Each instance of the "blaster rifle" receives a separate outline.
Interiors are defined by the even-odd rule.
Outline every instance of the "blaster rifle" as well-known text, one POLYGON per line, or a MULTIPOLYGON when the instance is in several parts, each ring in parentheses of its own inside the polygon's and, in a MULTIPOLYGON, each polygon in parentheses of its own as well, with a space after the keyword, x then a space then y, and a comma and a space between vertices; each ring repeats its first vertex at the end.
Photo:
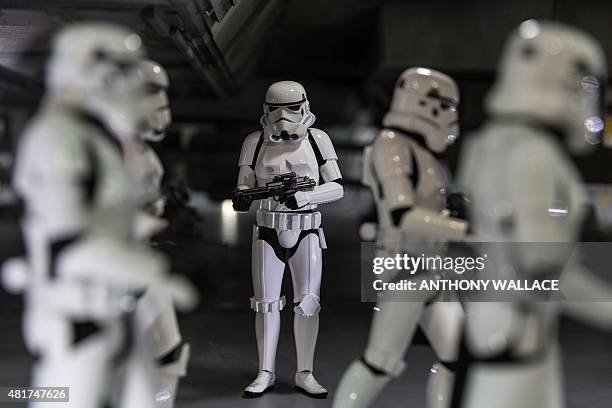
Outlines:
POLYGON ((281 203, 285 203, 289 198, 299 191, 312 191, 316 186, 315 180, 306 176, 302 177, 298 177, 295 172, 290 172, 275 176, 271 182, 269 182, 264 186, 247 189, 235 189, 233 193, 233 207, 235 211, 248 211, 253 201, 271 198, 281 203))

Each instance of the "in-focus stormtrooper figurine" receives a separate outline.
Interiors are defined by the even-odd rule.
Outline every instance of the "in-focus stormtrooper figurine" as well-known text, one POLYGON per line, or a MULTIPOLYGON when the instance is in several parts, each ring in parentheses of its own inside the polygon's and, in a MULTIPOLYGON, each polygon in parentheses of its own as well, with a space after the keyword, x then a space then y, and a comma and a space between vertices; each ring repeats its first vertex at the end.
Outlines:
POLYGON ((286 263, 290 267, 293 280, 295 312, 294 326, 297 356, 296 388, 312 397, 325 398, 328 392, 313 377, 313 359, 318 334, 320 303, 320 289, 322 269, 322 249, 327 248, 321 225, 321 214, 316 210, 318 205, 342 199, 343 191, 336 153, 329 137, 325 132, 311 127, 316 117, 311 113, 304 88, 297 82, 283 81, 272 84, 266 92, 263 115, 261 119, 263 130, 252 133, 244 141, 239 162, 239 176, 234 201, 236 210, 247 211, 253 199, 260 199, 253 233, 252 268, 254 295, 251 299, 251 307, 256 313, 256 333, 259 357, 259 375, 244 391, 246 396, 258 397, 274 385, 276 352, 280 327, 280 312, 285 305, 285 297, 281 295, 282 278, 286 263), (248 196, 252 192, 259 192, 267 189, 270 194, 258 195, 248 196), (295 187, 302 184, 310 186, 304 190, 295 187), (279 183, 269 183, 283 178, 279 183))
MULTIPOLYGON (((138 72, 144 82, 147 101, 151 103, 152 108, 147 127, 141 134, 141 139, 134 144, 134 149, 127 154, 126 162, 132 169, 137 178, 137 188, 140 207, 136 224, 136 235, 142 238, 145 243, 157 232, 166 226, 166 221, 161 218, 164 210, 164 198, 161 192, 161 183, 164 172, 161 162, 155 151, 147 142, 159 142, 165 137, 165 133, 171 122, 171 115, 167 93, 169 85, 168 75, 162 66, 150 60, 143 60, 138 65, 138 72)), ((185 376, 189 357, 190 346, 183 342, 179 329, 173 302, 169 292, 152 287, 138 300, 136 316, 145 332, 150 337, 157 366, 157 390, 155 394, 156 406, 170 408, 174 406, 179 378, 185 376)))
MULTIPOLYGON (((364 150, 363 182, 372 189, 378 212, 377 256, 394 256, 399 253, 421 254, 420 241, 437 242, 463 239, 467 229, 466 221, 449 215, 449 203, 454 196, 450 194, 450 180, 446 170, 434 155, 443 152, 459 136, 458 113, 459 92, 456 83, 445 74, 425 68, 410 68, 403 72, 397 81, 390 110, 383 119, 384 128, 372 144, 364 150)), ((398 299, 379 302, 375 310, 367 347, 362 358, 351 364, 341 381, 334 400, 334 408, 368 407, 391 378, 399 376, 404 368, 403 356, 419 323, 426 334, 440 362, 433 367, 428 387, 428 403, 430 407, 444 406, 452 381, 452 368, 457 356, 457 342, 463 320, 463 308, 459 302, 436 302, 437 294, 433 294, 429 299, 398 299)), ((416 274, 413 279, 421 279, 423 275, 416 274)))
POLYGON ((142 130, 151 111, 137 67, 144 55, 140 37, 124 28, 103 24, 79 24, 63 29, 54 40, 46 74, 47 92, 40 109, 30 123, 20 141, 14 178, 15 189, 24 201, 26 210, 22 225, 27 246, 27 267, 19 273, 9 267, 3 278, 14 289, 24 289, 26 298, 24 333, 29 350, 41 357, 33 367, 32 385, 69 387, 69 402, 61 406, 79 408, 96 408, 106 404, 121 407, 152 408, 154 392, 150 349, 134 335, 139 331, 133 318, 135 300, 147 287, 170 291, 178 304, 188 305, 191 301, 181 282, 167 279, 165 259, 139 244, 132 234, 136 205, 133 180, 122 160, 123 147, 130 145, 142 130))
MULTIPOLYGON (((486 108, 492 119, 471 140, 461 160, 459 183, 469 189, 473 205, 470 217, 473 221, 474 240, 485 242, 527 242, 531 245, 509 245, 491 244, 485 251, 496 251, 498 257, 494 266, 505 265, 506 279, 541 279, 558 274, 565 264, 567 243, 577 239, 585 215, 587 196, 579 175, 564 151, 563 144, 577 152, 595 142, 603 129, 602 92, 606 84, 606 63, 602 50, 595 40, 582 31, 561 24, 528 20, 512 34, 503 54, 497 80, 486 101, 486 108), (553 250, 544 250, 551 245, 541 243, 557 243, 553 250)), ((559 408, 563 406, 561 368, 557 335, 557 322, 562 307, 588 320, 601 317, 601 322, 612 328, 612 306, 603 302, 538 302, 518 299, 512 302, 476 302, 468 304, 460 358, 463 363, 458 371, 453 394, 452 407, 489 408, 492 400, 498 408, 523 407, 559 408)), ((593 285, 586 274, 569 269, 561 281, 563 293, 568 299, 610 299, 610 291, 602 298, 605 285, 593 285)), ((488 267, 493 273, 503 269, 488 267)))

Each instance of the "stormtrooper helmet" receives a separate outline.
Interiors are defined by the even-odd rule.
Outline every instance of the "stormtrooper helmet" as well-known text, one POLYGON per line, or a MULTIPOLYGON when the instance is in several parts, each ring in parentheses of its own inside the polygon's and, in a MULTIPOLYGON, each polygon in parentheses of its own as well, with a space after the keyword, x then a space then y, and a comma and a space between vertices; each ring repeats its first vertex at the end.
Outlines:
POLYGON ((51 56, 47 65, 46 83, 51 100, 58 100, 95 117, 109 129, 117 138, 134 138, 146 128, 146 121, 152 109, 152 105, 144 98, 146 94, 143 80, 138 71, 139 62, 145 57, 141 38, 136 33, 116 25, 101 23, 80 23, 68 26, 59 32, 53 41, 51 56))
POLYGON ((315 121, 315 116, 309 111, 309 104, 304 87, 299 83, 292 81, 282 81, 271 84, 266 93, 263 108, 264 113, 260 120, 263 127, 265 141, 273 143, 288 142, 293 143, 298 142, 305 138, 308 134, 308 129, 315 121))
POLYGON ((396 83, 390 109, 383 119, 383 126, 415 133, 423 137, 428 148, 436 153, 440 153, 446 150, 447 146, 453 143, 459 135, 458 113, 459 93, 458 88, 454 80, 447 75, 437 71, 420 67, 406 69, 400 76, 396 83))
POLYGON ((575 28, 554 22, 541 22, 534 20, 527 20, 512 34, 505 48, 501 61, 497 80, 486 102, 486 107, 491 115, 521 117, 537 121, 562 133, 569 148, 578 153, 589 150, 589 146, 599 142, 604 128, 604 94, 606 83, 606 64, 603 51, 600 46, 590 35, 575 28))
POLYGON ((170 126, 172 119, 167 92, 169 85, 169 81, 167 73, 161 65, 151 60, 143 60, 139 63, 138 70, 144 82, 145 90, 147 94, 147 98, 152 104, 153 110, 149 118, 149 128, 141 135, 145 141, 158 142, 164 139, 168 127, 170 126))

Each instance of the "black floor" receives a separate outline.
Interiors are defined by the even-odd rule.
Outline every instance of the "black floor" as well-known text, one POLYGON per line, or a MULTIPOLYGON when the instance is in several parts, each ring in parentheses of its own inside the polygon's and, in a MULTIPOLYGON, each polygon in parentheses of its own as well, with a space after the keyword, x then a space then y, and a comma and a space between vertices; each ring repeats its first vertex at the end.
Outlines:
MULTIPOLYGON (((257 372, 257 354, 255 342, 253 315, 249 312, 221 312, 216 315, 190 316, 185 321, 185 336, 192 339, 197 337, 189 377, 182 385, 179 408, 212 407, 226 408, 235 407, 286 407, 299 408, 331 406, 333 392, 344 370, 353 359, 359 356, 366 341, 370 306, 356 302, 356 307, 350 302, 323 308, 321 316, 321 327, 315 363, 315 373, 318 381, 330 390, 330 398, 324 401, 312 399, 295 392, 293 386, 296 360, 292 327, 293 313, 289 310, 283 311, 283 324, 277 359, 277 383, 275 390, 256 400, 242 399, 241 390, 252 381, 257 372)), ((417 407, 424 406, 424 385, 433 357, 427 346, 417 346, 408 353, 408 369, 403 376, 389 387, 387 397, 380 400, 380 407, 406 407, 406 398, 411 401, 410 406, 417 407)))
MULTIPOLYGON (((331 391, 329 400, 314 400, 293 391, 293 378, 295 367, 295 355, 292 330, 292 312, 285 311, 277 362, 277 385, 275 390, 259 399, 250 400, 241 398, 242 389, 256 376, 257 360, 252 312, 246 310, 218 310, 213 312, 211 308, 181 318, 185 337, 192 345, 192 355, 188 377, 182 382, 177 408, 228 408, 233 407, 268 408, 284 408, 329 407, 338 381, 350 361, 361 353, 366 340, 371 305, 350 301, 324 304, 321 317, 321 330, 315 365, 316 378, 331 391)), ((566 371, 566 399, 568 408, 608 408, 612 406, 612 335, 604 334, 570 322, 563 322, 562 331, 566 371)), ((0 385, 23 385, 27 384, 29 358, 23 348, 20 338, 19 307, 15 299, 6 300, 3 295, 1 312, 2 320, 0 330, 0 385)), ((387 408, 412 407, 424 407, 424 393, 425 383, 433 358, 428 346, 419 344, 411 347, 406 358, 407 368, 402 377, 391 383, 375 406, 387 408)))

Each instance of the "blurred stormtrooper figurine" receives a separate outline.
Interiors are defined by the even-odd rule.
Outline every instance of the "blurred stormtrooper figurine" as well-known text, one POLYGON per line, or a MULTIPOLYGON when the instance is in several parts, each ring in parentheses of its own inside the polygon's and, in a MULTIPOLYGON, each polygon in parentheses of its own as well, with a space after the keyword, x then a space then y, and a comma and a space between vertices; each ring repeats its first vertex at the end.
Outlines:
MULTIPOLYGON (((422 239, 437 242, 463 239, 466 234, 467 222, 449 215, 449 204, 455 196, 449 193, 450 180, 446 170, 434 155, 443 152, 459 135, 457 106, 459 98, 458 88, 453 80, 445 74, 424 68, 411 68, 403 72, 397 81, 390 110, 383 119, 384 128, 370 147, 365 148, 363 182, 372 189, 378 212, 377 256, 394 256, 398 253, 421 253, 415 244, 422 239)), ((352 363, 342 379, 336 394, 333 406, 337 408, 368 407, 391 378, 398 377, 404 369, 403 357, 419 323, 426 334, 440 362, 433 366, 428 388, 428 402, 430 407, 445 406, 452 381, 452 368, 457 356, 457 343, 463 320, 463 308, 459 302, 436 302, 437 293, 422 301, 399 299, 379 302, 375 310, 367 347, 362 358, 352 363)))
MULTIPOLYGON (((147 100, 151 105, 153 111, 146 122, 147 126, 141 133, 131 157, 127 161, 138 182, 138 196, 143 210, 141 214, 157 218, 158 222, 165 209, 165 199, 161 191, 161 185, 164 174, 164 169, 158 155, 149 143, 155 143, 160 142, 165 138, 166 132, 171 123, 172 119, 167 92, 169 85, 168 75, 164 68, 156 62, 149 60, 142 60, 138 66, 138 72, 144 83, 147 100)), ((137 233, 142 233, 143 238, 148 239, 160 229, 164 229, 165 225, 153 222, 149 223, 145 221, 143 227, 150 226, 150 231, 147 227, 143 230, 137 229, 137 233)))
MULTIPOLYGON (((132 178, 122 160, 123 147, 132 144, 150 115, 151 106, 143 101, 147 95, 137 68, 143 52, 140 36, 122 28, 104 24, 77 24, 64 29, 55 38, 46 74, 47 93, 40 108, 20 140, 14 178, 15 189, 25 202, 26 210, 22 225, 27 246, 27 268, 22 268, 22 279, 7 279, 14 285, 17 281, 26 295, 24 334, 29 349, 40 357, 33 367, 33 386, 52 386, 69 387, 69 402, 64 405, 53 403, 48 405, 78 408, 96 408, 104 405, 151 408, 154 404, 153 380, 142 372, 149 372, 150 350, 137 340, 134 316, 136 298, 147 288, 170 291, 178 305, 188 306, 192 302, 181 281, 167 278, 165 259, 139 244, 131 232, 136 207, 132 178)), ((34 403, 39 408, 47 403, 34 403)))
MULTIPOLYGON (((483 242, 528 242, 532 245, 499 246, 501 261, 510 275, 503 278, 545 279, 563 268, 567 257, 567 244, 577 239, 585 214, 587 195, 578 173, 563 150, 563 142, 578 153, 597 141, 603 128, 602 92, 606 84, 606 61, 602 50, 595 40, 582 31, 561 24, 529 20, 522 23, 510 39, 503 54, 497 80, 485 104, 491 119, 471 141, 462 157, 460 171, 460 184, 469 188, 473 204, 470 218, 474 221, 474 239, 483 242), (558 243, 550 250, 543 250, 552 247, 537 243, 558 243)), ((454 387, 452 407, 489 408, 492 400, 498 408, 523 407, 558 408, 563 406, 561 365, 559 359, 557 324, 561 307, 572 307, 572 302, 538 302, 518 299, 512 302, 474 302, 467 305, 465 331, 461 342, 460 367, 454 387)), ((587 292, 588 283, 574 271, 567 271, 568 278, 561 281, 563 293, 568 299, 580 291, 583 301, 591 294, 600 294, 603 287, 595 285, 587 292)), ((612 328, 612 308, 610 303, 583 302, 578 308, 588 320, 597 309, 607 308, 607 325, 612 328)))
MULTIPOLYGON (((141 209, 136 218, 136 234, 146 243, 153 235, 166 227, 166 221, 160 217, 164 210, 164 198, 161 192, 161 183, 164 172, 160 159, 147 142, 159 142, 165 137, 165 133, 171 122, 171 114, 166 92, 169 85, 167 73, 159 64, 149 60, 143 60, 138 65, 138 71, 144 82, 146 97, 151 103, 153 109, 149 119, 147 129, 141 133, 141 140, 135 144, 132 154, 128 154, 126 160, 137 178, 137 190, 141 209)), ((152 287, 137 302, 136 317, 152 340, 153 351, 158 366, 157 375, 158 389, 155 395, 157 406, 168 408, 174 407, 179 378, 185 376, 189 357, 190 346, 183 342, 179 329, 173 302, 168 292, 152 287)))
POLYGON ((343 191, 336 153, 329 137, 325 132, 311 127, 316 117, 310 112, 305 90, 298 82, 283 81, 272 84, 266 92, 263 115, 261 119, 263 130, 252 133, 244 141, 239 162, 239 177, 234 199, 235 210, 247 212, 253 200, 259 200, 253 239, 252 270, 254 290, 251 306, 256 313, 256 333, 259 357, 259 375, 244 391, 246 397, 259 397, 273 386, 275 381, 275 360, 280 327, 280 312, 285 305, 285 297, 280 294, 285 263, 291 268, 294 291, 294 327, 297 356, 296 389, 314 398, 326 398, 328 392, 313 377, 313 361, 319 325, 320 289, 322 270, 322 249, 327 248, 321 225, 321 213, 316 211, 317 205, 342 199, 343 191))

